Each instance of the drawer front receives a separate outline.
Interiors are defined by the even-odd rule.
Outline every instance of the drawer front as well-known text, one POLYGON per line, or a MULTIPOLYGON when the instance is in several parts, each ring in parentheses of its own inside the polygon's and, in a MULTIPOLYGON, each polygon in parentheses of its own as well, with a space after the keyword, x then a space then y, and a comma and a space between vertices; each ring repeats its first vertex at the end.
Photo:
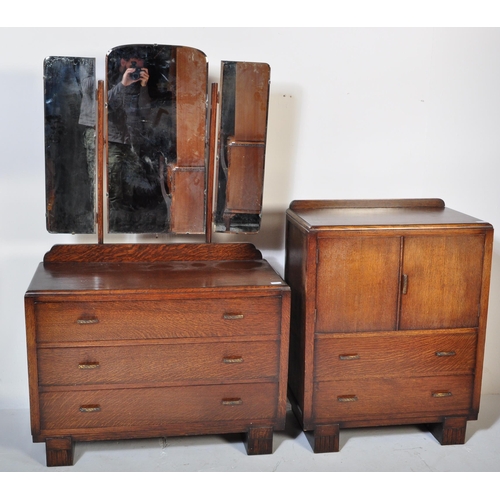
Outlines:
POLYGON ((387 418, 409 415, 449 415, 455 413, 467 413, 471 405, 473 382, 473 376, 444 376, 401 379, 382 378, 378 379, 360 379, 352 381, 326 382, 319 382, 315 384, 314 400, 314 416, 316 420, 327 419, 336 422, 349 421, 374 417, 387 418))
POLYGON ((315 350, 315 380, 345 380, 356 377, 381 376, 416 376, 448 374, 473 374, 475 365, 477 336, 474 332, 465 334, 415 335, 389 335, 363 336, 358 334, 341 338, 316 339, 315 350))
POLYGON ((206 383, 222 383, 229 381, 276 379, 278 375, 279 359, 279 341, 238 342, 215 342, 196 344, 185 343, 107 347, 42 348, 38 350, 39 382, 41 386, 53 386, 120 383, 195 383, 200 380, 206 383))
POLYGON ((43 342, 103 340, 206 337, 256 335, 278 335, 280 331, 280 321, 281 297, 268 297, 224 299, 200 299, 153 301, 79 302, 40 302, 35 304, 35 310, 37 329, 37 342, 43 342))
POLYGON ((160 428, 167 424, 219 421, 229 421, 271 419, 276 417, 278 390, 277 384, 266 383, 262 384, 237 384, 227 385, 131 389, 102 390, 92 391, 63 391, 41 392, 40 397, 41 430, 61 430, 103 428, 122 428, 132 427, 136 429, 156 427, 160 428))

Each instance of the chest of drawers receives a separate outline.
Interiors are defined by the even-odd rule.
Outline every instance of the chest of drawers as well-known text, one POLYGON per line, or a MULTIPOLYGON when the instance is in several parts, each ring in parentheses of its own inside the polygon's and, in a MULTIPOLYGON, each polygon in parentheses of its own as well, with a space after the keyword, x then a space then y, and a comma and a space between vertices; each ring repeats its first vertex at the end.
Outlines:
POLYGON ((427 423, 441 444, 459 444, 465 441, 466 421, 477 418, 479 408, 493 240, 493 229, 490 224, 447 208, 441 200, 413 200, 294 201, 287 212, 287 227, 285 279, 292 289, 289 389, 293 409, 305 430, 314 432, 314 452, 338 451, 340 428, 427 423))
POLYGON ((56 246, 47 254, 37 270, 25 297, 32 434, 34 442, 46 442, 47 466, 72 465, 74 442, 84 441, 198 434, 246 433, 248 454, 272 453, 273 430, 283 430, 285 424, 290 290, 252 245, 242 244, 88 245, 56 246))

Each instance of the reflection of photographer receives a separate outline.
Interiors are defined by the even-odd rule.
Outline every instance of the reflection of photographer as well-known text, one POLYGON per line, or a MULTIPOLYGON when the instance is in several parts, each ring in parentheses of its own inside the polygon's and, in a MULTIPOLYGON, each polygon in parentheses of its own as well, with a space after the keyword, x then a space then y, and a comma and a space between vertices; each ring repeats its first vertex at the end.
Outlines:
MULTIPOLYGON (((129 75, 132 80, 137 80, 141 78, 141 68, 137 66, 137 61, 133 60, 130 62, 131 68, 134 68, 134 71, 129 75)), ((147 72, 148 71, 147 68, 142 69, 147 72)))
POLYGON ((133 202, 134 190, 150 184, 145 179, 140 155, 145 138, 144 128, 149 116, 151 103, 147 86, 149 78, 149 73, 145 65, 144 57, 137 53, 125 52, 112 61, 108 76, 109 86, 108 96, 109 184, 109 193, 111 209, 115 208, 119 209, 130 207, 133 202))
POLYGON ((168 79, 169 74, 170 54, 159 53, 150 46, 119 46, 108 55, 107 79, 108 83, 108 160, 109 232, 154 232, 163 231, 168 224, 168 195, 165 190, 165 157, 169 156, 172 142, 171 133, 175 133, 175 125, 172 121, 171 104, 171 83, 168 79), (161 109, 162 126, 155 120, 160 114, 161 109), (165 82, 170 85, 166 89, 165 82))
POLYGON ((150 101, 147 85, 149 78, 149 71, 144 65, 144 59, 135 55, 124 54, 119 60, 119 66, 114 74, 108 75, 111 83, 116 82, 114 86, 108 91, 108 99, 109 141, 118 143, 134 145, 134 142, 140 141, 142 134, 142 124, 149 113, 150 101))

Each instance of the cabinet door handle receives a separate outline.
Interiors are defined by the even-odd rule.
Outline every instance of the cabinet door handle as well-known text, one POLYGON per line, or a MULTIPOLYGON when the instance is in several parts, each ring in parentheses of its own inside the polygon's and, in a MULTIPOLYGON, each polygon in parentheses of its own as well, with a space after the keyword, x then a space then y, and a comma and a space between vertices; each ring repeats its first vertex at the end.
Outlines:
POLYGON ((226 313, 223 315, 223 319, 228 320, 236 320, 243 319, 244 317, 244 315, 239 313, 226 313))
POLYGON ((231 406, 242 405, 243 403, 242 399, 240 398, 225 398, 223 399, 222 400, 222 405, 227 406, 231 406))
POLYGON ((444 357, 455 356, 456 354, 456 352, 454 351, 439 351, 434 354, 439 357, 444 357))
POLYGON ((337 399, 340 402, 353 402, 358 401, 358 397, 355 395, 341 395, 343 396, 338 396, 337 399))
POLYGON ((100 405, 96 404, 97 405, 84 405, 80 406, 79 411, 85 413, 89 413, 102 411, 100 405))
POLYGON ((360 355, 358 354, 342 354, 344 355, 339 355, 339 359, 342 360, 355 360, 360 359, 360 355))
POLYGON ((96 369, 100 367, 100 366, 99 362, 86 362, 82 363, 79 363, 78 368, 81 369, 96 369))
POLYGON ((434 392, 432 393, 432 397, 437 398, 451 397, 452 396, 452 392, 450 391, 440 391, 438 392, 434 392))
POLYGON ((407 274, 403 274, 402 277, 402 295, 407 294, 408 286, 408 276, 407 274))
POLYGON ((222 362, 226 364, 243 363, 243 357, 241 356, 227 356, 223 358, 222 362))
POLYGON ((82 325, 92 324, 96 324, 99 323, 99 319, 97 318, 82 318, 76 320, 76 323, 82 325))

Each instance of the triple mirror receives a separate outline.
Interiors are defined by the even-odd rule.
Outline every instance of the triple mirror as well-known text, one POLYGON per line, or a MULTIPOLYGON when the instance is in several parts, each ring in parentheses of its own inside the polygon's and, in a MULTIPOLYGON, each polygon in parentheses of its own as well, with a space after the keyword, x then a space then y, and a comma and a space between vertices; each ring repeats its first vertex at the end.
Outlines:
POLYGON ((270 68, 266 63, 222 62, 220 87, 209 101, 208 60, 203 52, 187 46, 155 45, 120 45, 107 52, 102 105, 99 101, 95 59, 80 57, 48 57, 44 64, 46 190, 47 228, 51 233, 96 233, 99 192, 105 193, 105 206, 108 233, 138 233, 205 234, 211 232, 210 224, 219 232, 256 232, 260 229, 269 95, 270 68), (101 133, 103 138, 101 148, 98 137, 101 133), (104 174, 99 176, 100 164, 104 174))

